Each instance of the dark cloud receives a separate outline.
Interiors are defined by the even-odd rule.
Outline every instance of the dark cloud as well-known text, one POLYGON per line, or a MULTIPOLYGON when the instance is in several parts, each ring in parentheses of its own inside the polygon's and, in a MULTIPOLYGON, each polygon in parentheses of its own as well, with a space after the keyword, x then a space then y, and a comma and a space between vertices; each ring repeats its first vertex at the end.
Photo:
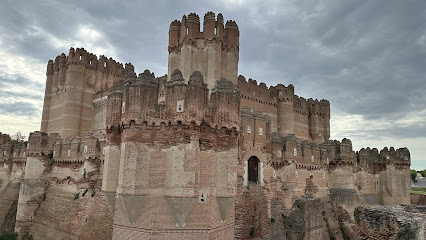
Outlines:
MULTIPOLYGON (((10 46, 9 51, 20 55, 32 57, 44 63, 63 52, 67 53, 70 46, 55 45, 53 40, 69 43, 75 47, 84 47, 89 51, 94 51, 85 46, 74 45, 86 41, 88 36, 76 35, 81 26, 89 26, 103 34, 101 39, 94 43, 106 48, 108 43, 115 49, 115 59, 124 62, 132 62, 138 72, 150 68, 158 76, 167 73, 167 61, 168 28, 171 21, 191 12, 197 12, 202 19, 206 11, 222 12, 225 20, 232 19, 238 22, 240 30, 240 56, 239 73, 271 85, 282 83, 295 85, 296 93, 304 97, 325 98, 331 101, 332 106, 349 114, 360 114, 366 119, 388 122, 414 114, 420 109, 426 109, 425 91, 426 87, 426 2, 422 0, 414 1, 381 0, 375 1, 342 1, 338 0, 320 1, 249 1, 242 3, 231 1, 188 1, 66 1, 18 1, 6 0, 0 9, 0 39, 3 46, 10 46)), ((424 130, 424 125, 416 122, 408 126, 393 126, 388 129, 379 129, 370 136, 381 135, 413 137, 424 130)), ((29 84, 27 80, 20 79, 14 84, 29 84)), ((44 86, 35 85, 41 92, 44 86)), ((0 78, 0 84, 9 80, 0 78)), ((354 132, 350 134, 370 135, 354 132)), ((2 94, 12 94, 3 90, 2 94)))

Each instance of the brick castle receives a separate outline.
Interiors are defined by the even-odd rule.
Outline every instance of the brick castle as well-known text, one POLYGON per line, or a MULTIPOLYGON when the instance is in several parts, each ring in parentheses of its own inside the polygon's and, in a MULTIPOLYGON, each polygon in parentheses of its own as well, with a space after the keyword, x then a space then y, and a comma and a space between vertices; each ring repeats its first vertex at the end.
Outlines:
MULTIPOLYGON (((307 99, 296 95, 294 86, 280 84, 269 87, 264 83, 238 75, 239 47, 239 29, 237 23, 231 20, 225 22, 222 15, 209 12, 204 17, 202 32, 199 16, 193 13, 171 23, 169 28, 168 75, 157 77, 147 69, 137 76, 131 63, 122 64, 104 56, 98 57, 81 48, 71 48, 68 55, 63 54, 48 62, 44 104, 40 131, 31 133, 28 141, 14 144, 4 137, 0 140, 4 173, 0 176, 2 180, 19 179, 20 186, 15 231, 49 235, 42 221, 55 222, 60 212, 66 215, 68 211, 55 209, 58 205, 77 204, 70 212, 88 208, 90 201, 89 192, 96 201, 91 208, 104 215, 93 218, 92 231, 114 239, 240 239, 281 236, 293 239, 323 239, 325 225, 317 199, 330 198, 350 213, 359 204, 397 205, 410 203, 410 154, 407 148, 362 149, 354 152, 350 139, 330 140, 330 103, 326 100, 307 99), (294 210, 300 199, 309 199, 310 213, 302 216, 304 222, 299 226, 294 210), (273 223, 280 220, 289 226, 278 230, 273 223), (83 207, 77 201, 88 201, 83 207)), ((59 224, 60 235, 71 240, 75 235, 59 224)), ((84 239, 87 233, 83 231, 77 235, 84 239)))

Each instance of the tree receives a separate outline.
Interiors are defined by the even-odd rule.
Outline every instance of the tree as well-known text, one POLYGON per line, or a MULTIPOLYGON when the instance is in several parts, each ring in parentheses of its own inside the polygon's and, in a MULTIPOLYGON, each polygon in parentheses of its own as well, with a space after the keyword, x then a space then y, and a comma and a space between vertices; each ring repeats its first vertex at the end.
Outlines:
POLYGON ((22 134, 19 130, 17 133, 12 136, 12 140, 17 141, 15 142, 20 142, 25 141, 27 137, 23 135, 22 134))
POLYGON ((426 177, 426 169, 424 169, 424 170, 420 172, 423 177, 426 177))
POLYGON ((416 170, 411 170, 411 177, 414 182, 415 178, 416 180, 417 174, 416 170))

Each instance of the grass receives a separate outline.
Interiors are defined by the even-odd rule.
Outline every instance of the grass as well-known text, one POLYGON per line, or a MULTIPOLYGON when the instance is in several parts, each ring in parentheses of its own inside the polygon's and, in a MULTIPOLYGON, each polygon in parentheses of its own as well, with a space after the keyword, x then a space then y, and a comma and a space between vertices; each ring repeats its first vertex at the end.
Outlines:
POLYGON ((412 189, 411 193, 422 194, 426 195, 426 187, 412 187, 412 189))

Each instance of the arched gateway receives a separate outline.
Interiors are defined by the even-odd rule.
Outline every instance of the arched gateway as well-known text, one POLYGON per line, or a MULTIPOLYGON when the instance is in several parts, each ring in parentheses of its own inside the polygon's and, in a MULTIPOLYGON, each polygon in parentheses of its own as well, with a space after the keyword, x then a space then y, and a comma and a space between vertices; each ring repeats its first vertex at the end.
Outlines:
POLYGON ((259 183, 259 159, 255 156, 251 156, 248 161, 248 182, 251 183, 259 183))

